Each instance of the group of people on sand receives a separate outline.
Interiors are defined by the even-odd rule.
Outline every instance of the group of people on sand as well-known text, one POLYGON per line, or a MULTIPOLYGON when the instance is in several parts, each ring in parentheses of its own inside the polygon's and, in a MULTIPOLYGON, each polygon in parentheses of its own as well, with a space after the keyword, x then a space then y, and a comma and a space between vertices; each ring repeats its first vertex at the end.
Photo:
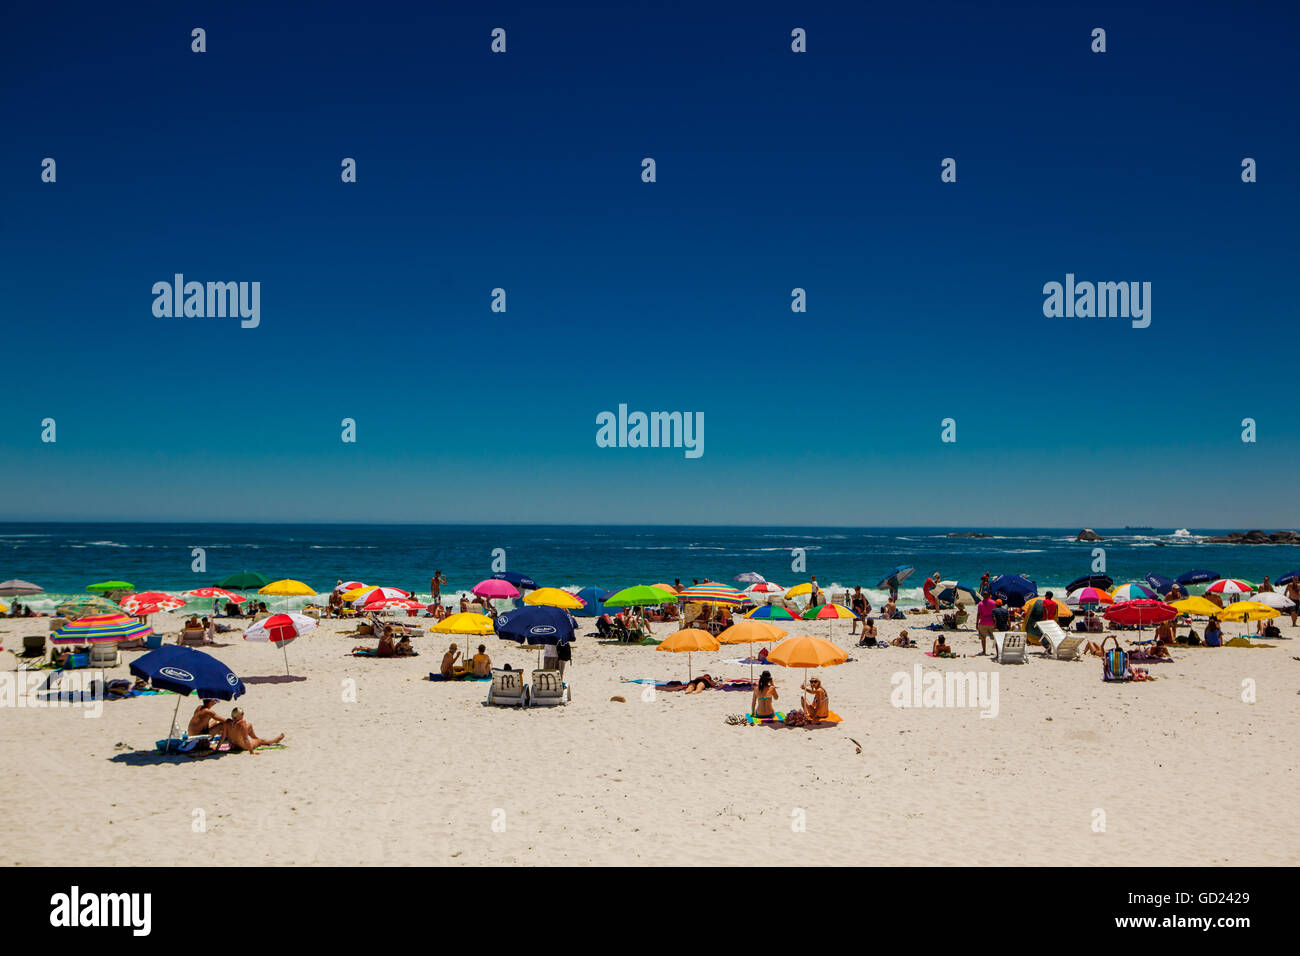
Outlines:
POLYGON ((376 623, 372 625, 379 636, 378 646, 374 648, 364 645, 355 646, 351 652, 373 652, 375 656, 383 658, 414 656, 415 652, 409 635, 404 633, 398 638, 392 625, 388 625, 376 623))
POLYGON ((237 707, 233 709, 229 718, 223 718, 216 712, 217 698, 205 698, 196 708, 187 726, 187 734, 191 737, 210 735, 216 738, 212 745, 214 749, 229 741, 232 748, 254 753, 259 747, 279 744, 285 738, 283 733, 271 738, 262 738, 258 736, 242 709, 237 707))
MULTIPOLYGON (((830 715, 829 697, 819 677, 811 676, 801 686, 800 713, 810 721, 826 720, 830 715)), ((776 704, 779 699, 779 692, 770 671, 763 670, 752 692, 750 714, 757 719, 770 719, 776 716, 776 704)), ((787 714, 787 721, 791 714, 787 714)))
MULTIPOLYGON (((461 652, 456 643, 451 643, 442 660, 440 671, 443 678, 447 680, 470 676, 481 678, 491 677, 492 662, 484 644, 478 645, 477 652, 465 663, 458 663, 461 659, 461 652)), ((503 669, 511 669, 508 663, 503 669)))

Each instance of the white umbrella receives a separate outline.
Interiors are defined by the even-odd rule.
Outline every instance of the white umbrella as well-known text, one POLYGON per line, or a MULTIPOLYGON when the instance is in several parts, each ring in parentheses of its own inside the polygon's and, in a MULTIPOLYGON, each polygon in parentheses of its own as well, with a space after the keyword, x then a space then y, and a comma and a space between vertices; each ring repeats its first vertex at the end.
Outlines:
POLYGON ((1256 602, 1278 610, 1288 609, 1292 606, 1293 602, 1280 593, 1274 592, 1260 592, 1251 599, 1256 602))
POLYGON ((289 674, 286 646, 293 639, 317 628, 318 622, 314 619, 297 613, 280 613, 269 617, 255 623, 244 632, 244 640, 274 643, 280 645, 285 657, 286 673, 289 674))

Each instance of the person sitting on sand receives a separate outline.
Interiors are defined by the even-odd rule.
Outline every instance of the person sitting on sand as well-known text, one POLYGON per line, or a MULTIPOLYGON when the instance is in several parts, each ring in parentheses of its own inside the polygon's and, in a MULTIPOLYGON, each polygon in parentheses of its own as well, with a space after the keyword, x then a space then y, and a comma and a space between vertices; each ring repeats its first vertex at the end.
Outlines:
POLYGON ((889 620, 894 619, 898 611, 895 601, 892 598, 887 601, 882 610, 882 615, 884 619, 889 620))
POLYGON ((403 657, 414 656, 415 652, 410 640, 410 636, 404 634, 394 646, 394 656, 399 657, 403 657))
POLYGON ((872 647, 876 646, 878 633, 877 628, 874 622, 874 618, 868 617, 863 622, 862 635, 857 646, 872 647))
POLYGON ((471 666, 472 674, 477 677, 487 677, 491 675, 492 665, 490 657, 486 652, 485 645, 481 644, 477 647, 477 652, 471 660, 471 666))
POLYGON ((454 676, 456 663, 460 656, 460 652, 456 643, 451 643, 443 658, 440 670, 444 679, 450 679, 454 676))
POLYGON ((938 658, 954 658, 956 656, 951 647, 946 644, 946 637, 941 633, 940 636, 934 641, 932 649, 932 656, 938 658))
POLYGON ((917 645, 909 638, 907 629, 903 629, 898 637, 894 639, 889 643, 893 646, 908 648, 913 648, 917 645))
POLYGON ((218 700, 214 698, 207 698, 202 700, 195 710, 189 722, 186 732, 188 736, 196 736, 210 733, 219 732, 225 720, 214 709, 218 700))
POLYGON ((775 701, 780 698, 770 671, 765 670, 761 673, 758 683, 753 692, 751 702, 751 713, 758 718, 769 718, 775 715, 775 701))
POLYGON ((818 720, 826 719, 829 715, 829 698, 818 677, 811 677, 806 685, 801 685, 801 690, 813 694, 811 701, 806 698, 801 697, 802 711, 809 719, 818 720))
POLYGON ((1203 640, 1206 647, 1217 647, 1222 645, 1222 633, 1217 616, 1212 616, 1206 626, 1203 640))
POLYGON ((1174 629, 1170 622, 1166 621, 1161 623, 1155 628, 1154 640, 1156 645, 1170 644, 1174 642, 1175 634, 1174 629))
POLYGON ((278 744, 285 738, 283 733, 273 738, 264 739, 257 736, 252 726, 241 709, 236 708, 232 711, 231 718, 222 724, 218 746, 224 741, 229 741, 233 747, 253 754, 258 747, 278 744))
POLYGON ((713 678, 708 674, 704 674, 693 678, 684 686, 684 692, 688 694, 698 693, 706 689, 716 688, 720 682, 713 678))

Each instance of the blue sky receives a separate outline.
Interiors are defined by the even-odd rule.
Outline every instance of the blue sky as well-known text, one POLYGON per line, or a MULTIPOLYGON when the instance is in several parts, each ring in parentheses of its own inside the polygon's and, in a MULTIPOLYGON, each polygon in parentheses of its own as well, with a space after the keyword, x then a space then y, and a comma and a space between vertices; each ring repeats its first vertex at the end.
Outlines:
POLYGON ((1294 467, 1300 458, 1290 360, 1295 347, 1297 234, 1296 11, 1283 5, 1177 3, 1135 12, 1120 6, 1005 4, 992 11, 959 4, 735 4, 500 6, 325 2, 289 11, 251 3, 22 6, 1 38, 0 291, 6 357, 0 519, 334 520, 1295 527, 1294 467), (261 281, 261 325, 153 316, 151 286, 180 272, 189 279, 261 281), (1152 323, 1043 317, 1041 286, 1070 272, 1082 279, 1152 282, 1152 323), (595 416, 618 407, 704 412, 706 451, 597 449, 595 416), (341 158, 357 158, 358 183, 340 183, 341 158), (490 30, 507 29, 507 54, 489 53, 490 30), (790 52, 791 28, 808 30, 808 53, 790 52), (192 27, 206 28, 208 53, 190 53, 192 27), (942 158, 958 160, 958 182, 939 182, 942 158), (807 289, 808 313, 790 313, 793 287, 807 289), (957 443, 939 442, 942 418, 957 419, 957 443), (1240 182, 1244 156, 1258 160, 1258 183, 1240 182), (39 181, 45 156, 57 159, 58 183, 39 181), (1107 29, 1107 53, 1088 50, 1095 26, 1107 29), (357 420, 358 442, 340 442, 342 418, 357 420), (658 182, 640 182, 644 156, 656 158, 658 182), (509 295, 505 315, 488 309, 495 286, 509 295), (1257 419, 1258 442, 1239 440, 1244 417, 1257 419), (57 420, 57 443, 39 441, 45 417, 57 420))

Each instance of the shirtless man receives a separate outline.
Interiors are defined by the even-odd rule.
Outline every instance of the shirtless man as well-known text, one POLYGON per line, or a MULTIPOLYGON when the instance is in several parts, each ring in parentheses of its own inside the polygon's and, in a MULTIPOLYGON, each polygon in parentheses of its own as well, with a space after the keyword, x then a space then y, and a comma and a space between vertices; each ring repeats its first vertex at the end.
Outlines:
POLYGON ((245 719, 244 711, 236 707, 232 712, 231 718, 223 723, 221 730, 221 742, 227 740, 236 748, 241 749, 251 754, 255 752, 258 747, 277 744, 285 738, 283 733, 272 739, 262 739, 257 736, 250 722, 245 719))
POLYGON ((1288 584, 1284 593, 1286 598, 1293 603, 1288 613, 1290 614, 1292 626, 1296 626, 1298 613, 1300 615, 1300 581, 1292 579, 1288 584))
POLYGON ((444 679, 449 679, 453 676, 456 663, 460 656, 457 644, 452 643, 445 654, 440 668, 440 672, 444 679))
POLYGON ((441 604, 441 586, 447 583, 447 579, 441 570, 437 569, 431 580, 431 604, 441 604))
POLYGON ((203 699, 192 715, 187 728, 187 735, 192 737, 207 734, 211 732, 219 732, 225 721, 214 709, 218 699, 212 698, 203 699))

